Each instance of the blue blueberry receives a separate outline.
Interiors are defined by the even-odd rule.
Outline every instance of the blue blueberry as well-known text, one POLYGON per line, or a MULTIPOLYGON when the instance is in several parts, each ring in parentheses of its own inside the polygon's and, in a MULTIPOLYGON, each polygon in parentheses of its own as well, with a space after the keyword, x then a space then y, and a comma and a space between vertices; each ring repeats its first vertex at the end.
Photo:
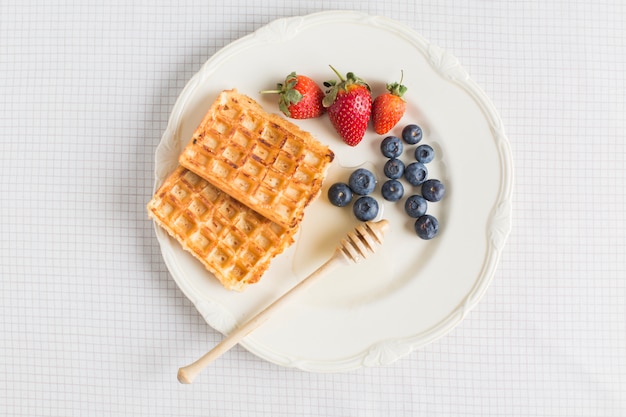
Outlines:
POLYGON ((348 185, 344 183, 334 183, 328 190, 328 196, 330 203, 338 207, 343 207, 350 203, 352 199, 353 195, 352 191, 348 185))
POLYGON ((422 138, 423 133, 421 127, 415 124, 409 124, 403 128, 402 133, 402 137, 405 142, 409 144, 417 144, 422 138))
POLYGON ((432 179, 425 181, 422 185, 422 196, 427 200, 433 202, 438 202, 444 197, 445 193, 445 188, 444 184, 440 181, 436 179, 432 179))
POLYGON ((427 209, 427 200, 422 197, 423 196, 417 195, 413 195, 408 197, 405 203, 405 210, 408 215, 413 218, 418 218, 422 216, 426 213, 427 209))
POLYGON ((416 220, 414 225, 416 234, 421 238, 425 240, 429 240, 435 237, 438 233, 439 229, 439 225, 438 221, 435 217, 431 215, 426 214, 421 216, 416 220))
POLYGON ((431 162, 434 158, 435 155, 434 150, 430 145, 425 144, 418 146, 415 150, 415 158, 417 161, 425 164, 431 162))
POLYGON ((423 183, 427 179, 428 175, 428 171, 426 167, 423 163, 417 162, 413 162, 406 166, 404 173, 406 180, 412 185, 417 186, 423 183))
POLYGON ((395 202, 402 198, 404 194, 404 188, 401 182, 397 180, 392 179, 387 181, 383 184, 381 189, 383 198, 388 201, 395 202))
POLYGON ((372 172, 364 168, 357 169, 350 175, 348 184, 354 193, 361 195, 366 195, 371 193, 375 188, 376 180, 372 172))
POLYGON ((398 179, 402 177, 405 168, 404 163, 400 160, 396 158, 392 158, 387 161, 384 166, 384 173, 388 178, 393 179, 398 179))
POLYGON ((398 137, 392 136, 386 136, 381 142, 381 150, 382 154, 388 158, 397 158, 402 154, 403 150, 403 145, 401 141, 398 137))
POLYGON ((353 205, 353 212, 356 218, 361 221, 369 221, 374 219, 378 215, 379 207, 378 202, 373 197, 369 196, 362 196, 357 199, 353 205))

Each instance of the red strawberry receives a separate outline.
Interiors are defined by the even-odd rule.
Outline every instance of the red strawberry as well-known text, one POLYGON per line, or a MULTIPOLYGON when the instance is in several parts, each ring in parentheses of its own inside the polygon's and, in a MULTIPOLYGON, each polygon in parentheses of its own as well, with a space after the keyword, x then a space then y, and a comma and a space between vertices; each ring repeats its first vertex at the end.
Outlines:
POLYGON ((259 93, 277 93, 280 95, 279 104, 279 108, 284 115, 296 119, 302 119, 313 118, 321 116, 325 110, 322 104, 324 93, 320 87, 309 77, 292 72, 286 78, 284 83, 277 83, 277 90, 264 90, 259 93))
POLYGON ((339 82, 334 80, 325 82, 324 85, 329 88, 323 100, 323 104, 328 110, 330 120, 335 129, 347 145, 351 146, 355 146, 362 140, 368 125, 371 113, 372 103, 371 91, 369 85, 363 80, 357 77, 351 72, 347 73, 345 80, 331 65, 331 68, 339 78, 339 82))
POLYGON ((402 83, 402 79, 398 82, 386 85, 387 91, 375 98, 372 107, 372 114, 374 129, 377 134, 384 134, 391 130, 400 120, 404 115, 406 107, 406 103, 403 96, 407 89, 402 83))

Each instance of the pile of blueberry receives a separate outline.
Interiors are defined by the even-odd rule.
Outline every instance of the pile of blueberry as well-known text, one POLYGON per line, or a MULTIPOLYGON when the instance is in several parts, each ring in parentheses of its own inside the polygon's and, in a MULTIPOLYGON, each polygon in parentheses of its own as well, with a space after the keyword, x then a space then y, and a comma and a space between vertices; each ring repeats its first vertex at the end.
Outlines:
MULTIPOLYGON (((381 152, 387 159, 383 169, 384 174, 388 179, 382 184, 381 192, 384 199, 391 202, 401 201, 405 193, 404 186, 400 180, 404 178, 412 187, 421 187, 421 194, 412 194, 406 199, 404 207, 408 216, 416 219, 414 227, 417 235, 421 238, 426 240, 434 238, 437 234, 439 229, 438 219, 427 213, 428 202, 438 202, 445 196, 445 187, 439 179, 428 179, 428 170, 426 165, 434 159, 435 154, 434 150, 430 145, 422 144, 416 147, 414 151, 415 160, 407 165, 399 159, 404 150, 404 144, 415 145, 421 141, 423 135, 421 127, 415 124, 408 124, 402 131, 402 140, 395 136, 387 136, 381 142, 381 152)), ((329 201, 336 206, 343 207, 349 204, 353 199, 354 194, 358 196, 353 205, 353 213, 358 220, 365 221, 373 220, 378 215, 379 205, 375 198, 370 195, 375 190, 376 182, 374 174, 365 168, 357 168, 350 176, 347 184, 341 182, 333 184, 328 191, 329 201)))

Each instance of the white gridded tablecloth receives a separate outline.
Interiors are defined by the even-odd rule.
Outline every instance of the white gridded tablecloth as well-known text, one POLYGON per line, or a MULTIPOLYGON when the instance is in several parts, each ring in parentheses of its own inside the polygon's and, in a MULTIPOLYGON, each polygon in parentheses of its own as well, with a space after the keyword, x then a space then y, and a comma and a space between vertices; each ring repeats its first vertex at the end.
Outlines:
POLYGON ((626 225, 625 221, 626 11, 623 1, 405 1, 234 1, 227 5, 211 1, 52 2, 8 0, 0 5, 0 416, 169 416, 173 415, 222 416, 626 416, 626 225), (504 121, 515 161, 513 228, 493 282, 482 301, 452 333, 388 366, 335 374, 315 374, 274 366, 236 346, 191 386, 180 385, 175 378, 177 368, 221 339, 179 290, 165 267, 144 205, 152 192, 155 150, 178 94, 200 66, 220 48, 275 19, 331 9, 355 10, 399 20, 455 56, 494 102, 504 121))

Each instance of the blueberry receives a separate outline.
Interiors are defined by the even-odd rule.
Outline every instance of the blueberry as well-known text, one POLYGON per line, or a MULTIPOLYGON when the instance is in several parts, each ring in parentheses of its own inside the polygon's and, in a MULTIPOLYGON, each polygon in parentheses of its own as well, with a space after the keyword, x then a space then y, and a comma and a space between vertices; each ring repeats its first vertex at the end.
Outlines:
POLYGON ((428 171, 425 165, 419 162, 414 162, 406 166, 404 173, 406 180, 412 185, 417 186, 421 184, 426 180, 428 175, 428 171))
POLYGON ((434 153, 434 149, 430 145, 424 144, 419 146, 415 150, 415 158, 417 161, 425 164, 431 162, 434 158, 435 154, 434 153))
POLYGON ((397 201, 403 197, 404 193, 404 188, 401 182, 397 180, 392 179, 385 182, 382 186, 382 195, 385 200, 393 202, 397 201))
POLYGON ((422 138, 422 131, 421 127, 415 124, 409 124, 403 128, 402 133, 402 137, 405 142, 409 144, 417 144, 422 138))
POLYGON ((422 195, 427 201, 435 202, 440 201, 444 197, 445 193, 445 188, 442 182, 436 179, 431 179, 426 181, 422 185, 422 195))
POLYGON ((384 166, 384 175, 391 179, 398 179, 402 177, 405 168, 404 164, 401 160, 394 158, 387 160, 384 166))
POLYGON ((364 168, 359 168, 352 173, 349 178, 349 186, 354 193, 361 195, 366 195, 372 192, 375 188, 376 180, 372 172, 364 168))
POLYGON ((422 197, 423 196, 417 195, 413 195, 408 197, 405 203, 405 210, 408 215, 413 218, 418 218, 422 216, 426 213, 427 209, 427 200, 422 197))
POLYGON ((439 225, 438 221, 435 217, 431 215, 426 214, 421 216, 416 220, 414 225, 416 234, 422 239, 427 240, 434 238, 437 234, 439 230, 439 225))
POLYGON ((398 137, 392 136, 387 136, 382 140, 381 145, 381 151, 383 155, 389 158, 397 158, 402 154, 403 150, 403 145, 401 141, 398 137))
POLYGON ((353 206, 353 212, 356 218, 361 221, 368 221, 372 220, 377 216, 379 209, 378 202, 373 197, 369 196, 363 196, 358 198, 355 202, 353 206))
POLYGON ((328 190, 328 198, 331 203, 332 204, 338 207, 343 207, 350 203, 353 195, 352 191, 348 185, 344 183, 334 183, 328 190))

